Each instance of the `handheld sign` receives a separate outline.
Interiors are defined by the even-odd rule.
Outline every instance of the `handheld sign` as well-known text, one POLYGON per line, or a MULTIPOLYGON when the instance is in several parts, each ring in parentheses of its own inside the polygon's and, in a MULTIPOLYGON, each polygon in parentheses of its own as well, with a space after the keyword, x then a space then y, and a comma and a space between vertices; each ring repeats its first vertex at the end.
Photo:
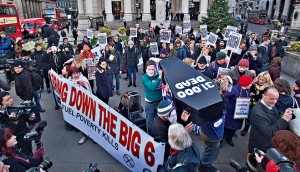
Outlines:
POLYGON ((183 33, 188 33, 191 29, 191 25, 190 21, 183 21, 183 33))
POLYGON ((181 34, 182 34, 182 27, 180 26, 176 26, 175 29, 175 34, 178 34, 176 33, 181 34))
POLYGON ((133 37, 137 37, 137 28, 130 28, 130 36, 133 37))
POLYGON ((106 33, 98 33, 98 37, 99 45, 100 45, 103 50, 107 44, 107 38, 106 33))
POLYGON ((208 34, 207 33, 207 25, 200 25, 200 29, 201 39, 204 40, 206 39, 208 34))
POLYGON ((206 42, 206 46, 212 45, 215 46, 216 44, 216 43, 218 36, 215 34, 211 32, 208 37, 207 41, 206 42))
POLYGON ((169 30, 163 30, 161 34, 161 38, 160 42, 165 43, 170 43, 171 35, 171 31, 169 30))
POLYGON ((93 38, 94 36, 93 30, 89 29, 87 29, 87 38, 93 38))
POLYGON ((102 57, 102 53, 101 52, 102 48, 99 46, 94 48, 90 51, 92 52, 94 56, 94 60, 95 64, 98 64, 99 59, 102 57))
POLYGON ((226 47, 225 49, 230 50, 233 52, 234 52, 238 53, 239 51, 239 46, 241 41, 242 35, 238 33, 230 33, 229 38, 227 42, 226 47))
POLYGON ((195 69, 187 65, 177 58, 168 58, 160 61, 160 66, 164 73, 165 78, 167 83, 168 83, 172 93, 175 106, 178 114, 180 114, 183 110, 187 110, 191 114, 192 120, 201 125, 205 122, 216 120, 222 116, 223 106, 223 101, 218 90, 218 86, 216 86, 215 82, 199 72, 195 69))
POLYGON ((224 40, 228 40, 229 38, 230 33, 236 33, 237 31, 237 27, 231 26, 227 26, 224 36, 224 40))
POLYGON ((150 48, 151 54, 156 55, 158 55, 159 54, 158 49, 157 42, 151 42, 150 44, 150 48))

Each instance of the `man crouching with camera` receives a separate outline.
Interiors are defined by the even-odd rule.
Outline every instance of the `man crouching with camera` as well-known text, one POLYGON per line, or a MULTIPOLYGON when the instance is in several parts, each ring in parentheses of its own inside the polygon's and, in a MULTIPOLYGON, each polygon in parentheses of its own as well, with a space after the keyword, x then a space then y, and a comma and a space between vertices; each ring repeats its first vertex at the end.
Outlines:
MULTIPOLYGON (((8 92, 1 91, 0 94, 1 107, 0 116, 1 125, 5 127, 5 128, 9 128, 17 138, 18 145, 17 143, 17 145, 22 151, 24 153, 31 156, 32 154, 32 146, 31 141, 26 141, 23 139, 26 134, 26 133, 30 132, 29 128, 27 126, 27 122, 34 120, 35 116, 35 114, 33 113, 29 115, 24 113, 20 114, 12 108, 11 111, 8 107, 14 106, 14 101, 8 92)), ((26 110, 22 111, 25 112, 25 111, 26 110)))

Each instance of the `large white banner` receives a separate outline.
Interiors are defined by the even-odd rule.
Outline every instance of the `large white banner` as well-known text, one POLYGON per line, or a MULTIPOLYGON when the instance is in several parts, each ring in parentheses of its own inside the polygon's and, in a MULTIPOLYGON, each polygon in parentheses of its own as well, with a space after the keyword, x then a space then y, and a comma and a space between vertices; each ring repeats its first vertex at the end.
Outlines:
POLYGON ((64 120, 77 128, 87 135, 96 142, 131 171, 141 172, 146 171, 156 171, 159 164, 163 164, 164 151, 165 147, 163 143, 156 143, 153 138, 146 133, 106 104, 104 103, 91 93, 82 87, 81 87, 69 80, 61 77, 52 70, 50 74, 53 88, 57 98, 60 102, 62 109, 64 120))

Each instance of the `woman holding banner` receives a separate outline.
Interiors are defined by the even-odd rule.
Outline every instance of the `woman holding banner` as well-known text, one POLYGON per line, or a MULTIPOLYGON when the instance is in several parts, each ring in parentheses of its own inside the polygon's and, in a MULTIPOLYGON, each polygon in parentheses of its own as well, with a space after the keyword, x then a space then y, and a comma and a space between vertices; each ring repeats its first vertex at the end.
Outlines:
POLYGON ((97 65, 97 69, 98 68, 95 73, 96 86, 97 88, 96 92, 96 96, 101 100, 107 104, 108 104, 109 98, 113 96, 112 93, 112 83, 110 75, 109 68, 105 59, 99 59, 99 61, 97 65))

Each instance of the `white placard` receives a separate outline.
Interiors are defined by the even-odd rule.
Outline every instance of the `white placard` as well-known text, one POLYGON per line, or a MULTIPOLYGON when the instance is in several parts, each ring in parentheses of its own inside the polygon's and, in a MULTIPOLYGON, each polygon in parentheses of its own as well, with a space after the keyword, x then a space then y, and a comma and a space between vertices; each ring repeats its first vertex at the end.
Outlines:
POLYGON ((236 33, 237 31, 237 27, 233 26, 227 26, 224 36, 224 40, 228 40, 229 38, 230 33, 236 33))
POLYGON ((86 69, 88 74, 88 80, 91 80, 95 79, 95 71, 97 70, 96 65, 98 65, 94 63, 94 59, 92 58, 87 58, 89 59, 84 59, 86 65, 86 69))
POLYGON ((87 38, 91 38, 91 40, 94 36, 93 30, 89 29, 87 29, 87 38))
POLYGON ((130 36, 133 37, 137 37, 137 28, 130 28, 130 36))
POLYGON ((225 49, 230 50, 236 53, 240 52, 239 51, 239 46, 241 41, 242 35, 238 33, 230 33, 229 38, 227 42, 226 47, 225 49))
POLYGON ((215 34, 211 32, 210 33, 206 42, 206 46, 212 45, 215 46, 216 44, 216 40, 217 42, 218 35, 215 34))
POLYGON ((161 34, 161 37, 160 42, 165 43, 170 43, 171 35, 171 31, 169 30, 163 30, 161 34))
POLYGON ((182 27, 180 26, 176 26, 175 29, 175 34, 178 34, 176 33, 181 34, 182 34, 182 27))
POLYGON ((158 47, 157 42, 151 42, 150 44, 150 48, 151 54, 156 55, 160 54, 159 53, 158 50, 158 47))
POLYGON ((183 27, 183 33, 188 33, 191 29, 191 22, 189 21, 183 21, 183 25, 182 23, 183 27))
POLYGON ((98 33, 98 39, 99 45, 100 45, 103 50, 107 44, 107 37, 106 33, 98 33))
POLYGON ((200 32, 201 38, 202 40, 206 40, 207 36, 208 36, 207 31, 207 25, 200 25, 200 32))
POLYGON ((163 163, 165 145, 162 143, 155 142, 153 137, 150 136, 145 132, 105 103, 90 92, 73 82, 65 78, 60 77, 55 71, 51 70, 50 75, 56 99, 61 106, 64 120, 87 135, 131 171, 156 171, 158 166, 163 163))
POLYGON ((94 60, 95 64, 98 64, 99 59, 102 57, 102 53, 101 52, 102 48, 99 46, 94 48, 90 51, 92 52, 94 56, 94 60))
POLYGON ((235 107, 234 117, 232 118, 237 119, 247 119, 249 114, 250 104, 250 98, 236 98, 236 102, 235 107))

